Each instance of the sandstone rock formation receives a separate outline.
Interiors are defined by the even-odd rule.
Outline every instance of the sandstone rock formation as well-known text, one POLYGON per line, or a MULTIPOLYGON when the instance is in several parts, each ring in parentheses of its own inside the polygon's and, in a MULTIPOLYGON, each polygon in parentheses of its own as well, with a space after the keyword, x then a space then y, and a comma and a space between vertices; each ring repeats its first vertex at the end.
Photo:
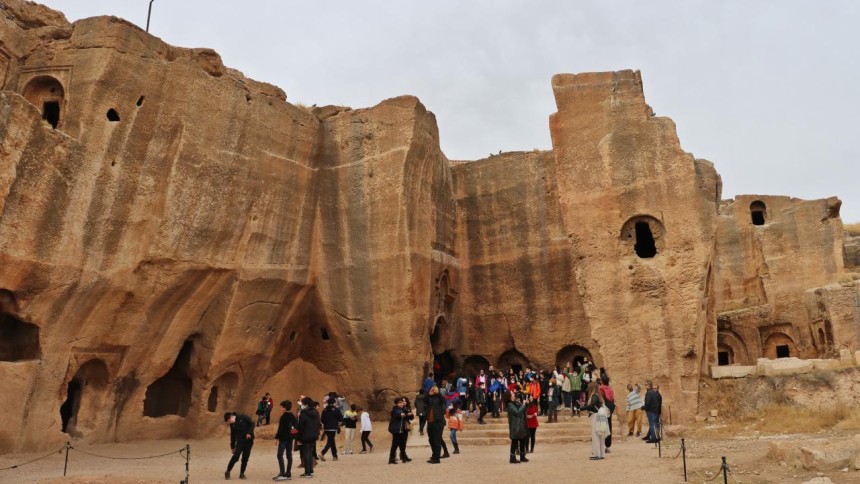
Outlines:
POLYGON ((783 197, 746 197, 720 202, 721 181, 712 164, 682 151, 672 120, 655 116, 645 102, 640 75, 633 71, 557 76, 551 81, 559 110, 549 120, 554 150, 504 154, 477 161, 449 161, 441 151, 435 118, 415 97, 393 97, 365 110, 331 106, 311 110, 290 104, 284 92, 224 66, 214 50, 174 48, 120 18, 98 17, 69 24, 60 13, 20 0, 10 0, 0 23, 0 292, 0 404, 7 412, 0 434, 0 452, 53 448, 69 436, 96 441, 207 435, 220 424, 220 411, 251 408, 262 390, 284 398, 335 390, 378 411, 397 393, 412 393, 434 359, 447 370, 519 365, 549 368, 587 354, 608 368, 617 385, 653 377, 677 420, 696 412, 699 379, 729 351, 726 363, 744 363, 790 349, 790 356, 819 356, 832 348, 856 349, 858 327, 857 288, 846 274, 838 199, 803 202, 783 197), (759 202, 766 207, 762 225, 755 218, 759 202))

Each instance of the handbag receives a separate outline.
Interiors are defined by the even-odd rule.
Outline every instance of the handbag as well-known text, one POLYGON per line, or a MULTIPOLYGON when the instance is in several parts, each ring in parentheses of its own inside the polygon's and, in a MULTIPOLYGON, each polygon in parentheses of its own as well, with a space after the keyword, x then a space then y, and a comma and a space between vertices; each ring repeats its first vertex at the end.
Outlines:
POLYGON ((609 418, 610 412, 606 405, 604 405, 598 410, 596 420, 595 433, 601 438, 606 438, 610 433, 608 420, 609 418))

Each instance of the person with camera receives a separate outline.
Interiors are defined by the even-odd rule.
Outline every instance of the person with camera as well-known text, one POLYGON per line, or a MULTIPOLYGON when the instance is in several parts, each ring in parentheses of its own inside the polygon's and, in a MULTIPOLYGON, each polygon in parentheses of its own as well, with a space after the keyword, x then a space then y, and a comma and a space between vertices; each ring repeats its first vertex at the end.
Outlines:
POLYGON ((441 458, 448 457, 447 447, 444 455, 440 455, 444 443, 442 437, 446 421, 445 414, 445 399, 440 393, 439 388, 434 385, 430 390, 427 400, 427 429, 428 439, 432 453, 430 458, 427 462, 431 464, 439 464, 441 458))

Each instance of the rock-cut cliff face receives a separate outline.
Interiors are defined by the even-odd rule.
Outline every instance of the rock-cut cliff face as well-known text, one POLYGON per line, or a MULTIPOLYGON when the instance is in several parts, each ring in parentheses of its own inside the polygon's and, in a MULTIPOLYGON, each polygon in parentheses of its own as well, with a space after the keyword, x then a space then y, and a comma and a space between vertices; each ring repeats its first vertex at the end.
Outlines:
POLYGON ((855 251, 843 244, 838 199, 807 202, 757 196, 771 210, 761 221, 749 199, 720 202, 721 182, 712 164, 682 151, 671 119, 652 116, 637 71, 554 76, 552 86, 559 110, 549 119, 554 150, 500 154, 483 160, 450 162, 441 151, 435 117, 413 96, 396 97, 364 110, 333 106, 309 109, 289 103, 283 91, 224 66, 214 50, 174 48, 120 18, 98 17, 69 24, 61 14, 23 0, 8 0, 0 24, 0 408, 4 409, 0 452, 54 448, 69 438, 100 441, 211 435, 228 409, 250 413, 263 391, 280 400, 336 390, 373 411, 382 412, 396 394, 413 395, 424 373, 434 365, 445 375, 495 366, 551 369, 587 356, 608 369, 620 396, 626 383, 656 380, 675 419, 689 418, 697 409, 698 381, 730 351, 726 365, 782 351, 785 334, 797 335, 799 355, 820 355, 836 346, 855 347, 860 319, 857 289, 845 271, 855 251), (794 269, 787 262, 795 251, 806 259, 794 269))

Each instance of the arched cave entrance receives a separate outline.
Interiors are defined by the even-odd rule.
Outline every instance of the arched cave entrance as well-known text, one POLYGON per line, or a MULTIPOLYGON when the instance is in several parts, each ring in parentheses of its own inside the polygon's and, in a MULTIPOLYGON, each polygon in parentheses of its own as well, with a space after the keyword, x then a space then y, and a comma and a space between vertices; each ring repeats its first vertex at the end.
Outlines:
POLYGON ((226 411, 232 405, 238 386, 238 376, 232 372, 227 372, 216 379, 211 388, 207 401, 207 410, 210 412, 226 411))
POLYGON ((590 352, 584 347, 577 345, 567 345, 557 352, 556 365, 558 368, 563 369, 569 365, 574 369, 578 368, 578 365, 583 362, 586 357, 590 362, 595 362, 590 352))
POLYGON ((39 76, 30 80, 24 88, 22 94, 27 100, 41 111, 43 119, 49 123, 53 128, 57 128, 62 118, 62 114, 64 97, 64 89, 62 85, 56 78, 49 76, 39 76))
POLYGON ((456 365, 456 361, 453 355, 450 351, 445 351, 437 355, 434 355, 434 380, 438 383, 445 379, 452 383, 455 375, 456 365))
POLYGON ((717 335, 717 353, 716 358, 718 366, 723 366, 739 364, 743 365, 750 364, 750 359, 746 345, 739 335, 731 330, 720 330, 717 335))
POLYGON ((480 370, 484 370, 486 374, 490 366, 490 362, 482 356, 478 355, 472 355, 465 359, 462 366, 463 372, 469 377, 473 378, 478 375, 480 370))
POLYGON ((762 201, 758 200, 751 203, 750 208, 751 223, 757 226, 761 226, 766 223, 767 215, 767 209, 765 203, 762 201))
POLYGON ((505 371, 510 368, 514 370, 514 372, 518 372, 530 366, 528 359, 521 353, 513 348, 506 351, 498 358, 497 367, 500 371, 505 371))
POLYGON ((768 337, 763 346, 763 351, 764 357, 769 359, 786 358, 799 355, 798 354, 796 346, 791 337, 782 332, 775 332, 768 337))
POLYGON ((177 415, 183 417, 187 416, 191 400, 192 383, 190 366, 195 344, 190 340, 186 340, 174 364, 168 372, 149 386, 146 391, 143 415, 149 417, 160 417, 168 415, 177 415))
POLYGON ((62 431, 73 436, 81 435, 81 430, 94 427, 100 410, 101 404, 108 389, 109 373, 105 362, 100 359, 92 359, 81 366, 67 385, 66 399, 60 407, 60 413, 62 424, 62 431))
POLYGON ((655 257, 664 247, 664 237, 665 231, 663 225, 658 219, 645 215, 630 218, 622 227, 621 234, 621 242, 629 246, 632 245, 632 250, 639 258, 648 259, 655 257))
POLYGON ((11 290, 0 288, 0 361, 17 361, 36 360, 40 359, 39 327, 18 318, 17 313, 19 309, 16 296, 11 290))

